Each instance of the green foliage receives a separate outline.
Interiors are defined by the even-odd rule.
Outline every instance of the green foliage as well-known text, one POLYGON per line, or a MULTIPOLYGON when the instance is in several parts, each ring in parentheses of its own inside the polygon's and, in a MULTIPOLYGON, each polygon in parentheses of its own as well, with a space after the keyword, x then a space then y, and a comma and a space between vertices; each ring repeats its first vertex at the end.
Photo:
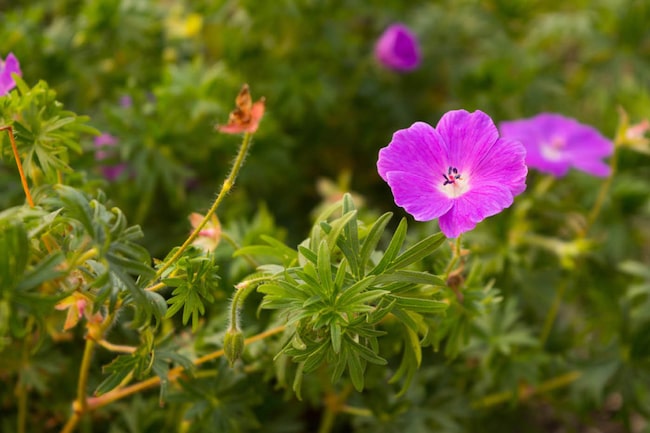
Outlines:
MULTIPOLYGON (((391 214, 385 214, 372 224, 364 237, 350 196, 346 195, 341 203, 326 210, 323 219, 338 210, 343 215, 330 221, 318 220, 309 238, 298 247, 298 266, 282 267, 257 288, 264 296, 261 307, 281 311, 289 327, 287 342, 279 354, 287 355, 299 364, 293 389, 299 394, 303 375, 312 372, 324 365, 329 366, 332 382, 337 382, 346 371, 355 388, 360 392, 364 387, 364 374, 367 364, 386 365, 388 360, 380 356, 378 337, 385 334, 380 325, 390 314, 404 325, 405 351, 403 364, 410 378, 421 362, 421 349, 418 333, 427 333, 423 315, 441 314, 448 305, 440 300, 442 280, 427 273, 402 270, 407 266, 435 252, 445 239, 440 233, 432 235, 399 254, 407 228, 403 220, 385 252, 379 256, 375 249, 391 214), (376 263, 369 259, 373 255, 376 263)), ((267 239, 268 248, 247 247, 243 250, 248 254, 262 252, 275 257, 296 256, 286 252, 286 247, 281 246, 273 251, 274 240, 267 239)))
MULTIPOLYGON (((69 164, 70 152, 81 153, 78 136, 83 133, 97 133, 95 129, 87 125, 89 118, 85 116, 78 116, 72 112, 63 110, 61 103, 56 100, 56 92, 48 87, 47 83, 41 81, 31 88, 18 77, 17 86, 21 96, 14 92, 0 102, 0 125, 13 126, 19 153, 24 156, 22 161, 26 176, 34 182, 40 183, 44 180, 53 184, 61 173, 70 173, 72 169, 69 164)), ((7 137, 2 137, 2 158, 11 161, 13 157, 7 137)))
POLYGON ((166 313, 165 318, 172 317, 183 308, 182 321, 183 325, 187 324, 191 316, 193 330, 197 330, 199 325, 199 316, 205 313, 204 302, 213 302, 215 289, 219 279, 217 272, 218 268, 213 262, 212 258, 203 256, 193 257, 185 256, 178 260, 169 277, 163 278, 162 282, 167 286, 174 288, 172 295, 167 301, 170 306, 166 313))
POLYGON ((28 208, 7 131, 0 133, 0 432, 58 432, 79 406, 77 386, 85 384, 89 409, 75 429, 114 433, 158 431, 275 432, 481 432, 549 429, 637 431, 650 417, 650 231, 650 145, 641 121, 650 117, 648 5, 643 1, 606 0, 557 2, 361 1, 228 1, 0 0, 0 59, 12 51, 21 62, 22 76, 13 90, 0 98, 0 127, 11 126, 35 206, 28 208), (456 243, 447 244, 434 223, 409 222, 375 172, 378 152, 396 131, 420 120, 435 124, 445 110, 460 108, 487 111, 496 122, 550 111, 572 116, 618 141, 617 166, 612 182, 575 172, 556 180, 530 170, 526 190, 509 209, 486 220, 456 243), (173 263, 168 262, 187 236, 189 213, 206 211, 229 170, 239 137, 214 133, 214 125, 226 122, 237 92, 246 81, 255 99, 266 97, 266 112, 242 172, 218 211, 220 224, 216 251, 206 252, 192 245, 173 263), (421 41, 422 67, 408 75, 382 68, 372 57, 374 42, 388 24, 400 21, 411 27, 421 41), (100 131, 113 136, 117 144, 100 152, 93 142, 100 131), (628 113, 615 130, 620 106, 628 113), (123 169, 117 178, 105 174, 115 166, 123 169))

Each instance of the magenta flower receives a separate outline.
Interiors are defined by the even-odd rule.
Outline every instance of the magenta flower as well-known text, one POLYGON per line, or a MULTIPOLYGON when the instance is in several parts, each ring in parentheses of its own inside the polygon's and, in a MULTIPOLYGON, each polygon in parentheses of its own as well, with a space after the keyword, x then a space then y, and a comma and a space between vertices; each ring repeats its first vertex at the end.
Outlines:
POLYGON ((421 56, 418 42, 416 36, 405 25, 397 23, 388 27, 378 40, 375 47, 375 55, 378 61, 387 68, 404 72, 415 70, 419 65, 421 56))
POLYGON ((17 59, 13 53, 9 53, 4 62, 0 57, 0 96, 5 95, 16 86, 16 84, 11 74, 14 73, 22 77, 22 74, 19 63, 17 59))
MULTIPOLYGON (((103 161, 114 158, 115 153, 112 149, 119 143, 117 137, 107 133, 103 133, 94 139, 95 151, 95 161, 103 161)), ((125 163, 120 163, 116 164, 105 164, 101 166, 101 170, 105 178, 111 181, 115 181, 126 170, 127 166, 125 163)))
POLYGON ((454 110, 443 115, 435 128, 423 122, 416 122, 410 127, 396 132, 388 146, 380 150, 377 165, 380 176, 389 184, 397 205, 402 207, 418 221, 426 221, 438 218, 441 231, 450 239, 474 228, 478 222, 501 211, 511 205, 515 196, 524 191, 527 172, 524 146, 518 141, 499 137, 498 131, 491 118, 480 110, 470 113, 464 110, 454 110))
POLYGON ((499 125, 502 136, 511 139, 520 140, 526 148, 527 153, 526 160, 527 165, 541 171, 559 177, 565 176, 571 167, 575 168, 596 176, 604 177, 609 175, 610 167, 601 160, 611 155, 613 151, 613 143, 602 135, 594 128, 558 114, 548 113, 542 113, 530 118, 503 122, 499 125))

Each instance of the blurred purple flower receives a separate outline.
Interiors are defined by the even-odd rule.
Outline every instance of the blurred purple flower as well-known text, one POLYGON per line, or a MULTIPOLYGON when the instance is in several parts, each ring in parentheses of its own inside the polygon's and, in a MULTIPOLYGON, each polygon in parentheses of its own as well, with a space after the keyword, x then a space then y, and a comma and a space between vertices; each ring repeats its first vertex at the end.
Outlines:
POLYGON ((499 137, 498 131, 491 118, 480 110, 470 113, 464 110, 454 110, 443 115, 435 128, 423 122, 416 122, 410 127, 396 132, 388 146, 380 150, 377 166, 380 176, 389 184, 397 205, 402 207, 418 221, 426 221, 438 218, 441 231, 450 239, 474 228, 478 222, 501 211, 511 205, 515 196, 524 191, 527 172, 524 147, 519 141, 499 137))
POLYGON ((20 76, 22 76, 22 74, 19 63, 17 59, 13 53, 9 53, 4 61, 0 57, 0 96, 6 95, 8 92, 14 88, 16 84, 11 74, 15 73, 20 76))
POLYGON ((129 95, 123 95, 120 99, 120 106, 124 108, 129 108, 132 106, 133 102, 132 97, 129 95))
POLYGON ((397 23, 392 25, 387 28, 378 40, 375 47, 375 55, 379 62, 386 67, 393 70, 405 72, 414 70, 418 67, 421 59, 420 48, 416 36, 405 25, 397 23))
MULTIPOLYGON (((114 157, 115 152, 110 149, 114 147, 119 143, 117 137, 107 133, 103 133, 94 139, 95 151, 95 161, 103 161, 114 157)), ((105 178, 110 181, 114 181, 126 170, 127 166, 125 163, 119 163, 117 164, 101 165, 101 170, 105 178)))
POLYGON ((502 136, 508 138, 522 141, 527 151, 526 161, 527 165, 540 171, 559 177, 565 176, 571 167, 581 170, 595 176, 604 177, 609 175, 610 167, 601 160, 613 154, 613 143, 602 135, 594 128, 562 115, 550 113, 542 113, 530 118, 503 122, 499 125, 502 136))

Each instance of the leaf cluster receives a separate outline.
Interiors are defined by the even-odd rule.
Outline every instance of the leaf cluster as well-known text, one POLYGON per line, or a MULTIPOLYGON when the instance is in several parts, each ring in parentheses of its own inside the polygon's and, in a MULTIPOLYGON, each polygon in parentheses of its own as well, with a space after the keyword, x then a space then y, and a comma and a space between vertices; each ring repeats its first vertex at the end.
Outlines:
POLYGON ((441 287, 446 284, 438 277, 426 272, 409 270, 409 266, 434 252, 444 242, 444 236, 438 233, 430 236, 402 251, 407 225, 403 219, 383 253, 377 249, 392 214, 384 214, 367 227, 357 219, 357 213, 350 196, 346 195, 342 201, 326 209, 318 219, 309 237, 295 251, 270 238, 264 238, 267 245, 244 247, 237 254, 260 254, 273 255, 286 265, 266 267, 268 280, 259 285, 258 291, 265 294, 260 307, 273 310, 285 320, 290 330, 286 336, 287 342, 279 353, 290 357, 299 365, 293 387, 299 393, 303 374, 325 367, 329 369, 332 381, 337 382, 345 372, 357 390, 364 388, 364 375, 367 364, 384 365, 388 362, 379 352, 379 337, 385 334, 381 324, 386 321, 396 321, 402 324, 404 331, 404 358, 397 376, 407 373, 410 377, 421 361, 421 338, 429 332, 424 317, 444 313, 447 306, 441 296, 441 287), (341 216, 330 218, 338 210, 341 216))

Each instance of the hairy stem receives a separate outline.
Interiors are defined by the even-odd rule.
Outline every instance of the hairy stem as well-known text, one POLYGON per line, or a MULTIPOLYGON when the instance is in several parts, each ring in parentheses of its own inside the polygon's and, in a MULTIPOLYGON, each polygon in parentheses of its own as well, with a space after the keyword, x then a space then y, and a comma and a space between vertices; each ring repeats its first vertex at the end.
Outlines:
POLYGON ((12 149, 21 180, 25 195, 29 206, 33 208, 35 205, 32 198, 23 168, 16 144, 12 126, 0 126, 0 131, 5 131, 8 133, 12 149))
POLYGON ((247 297, 257 286, 259 281, 263 281, 269 279, 265 277, 263 278, 258 278, 246 281, 245 282, 246 284, 242 286, 238 286, 233 296, 231 307, 231 312, 230 325, 231 329, 238 329, 238 312, 241 306, 244 302, 247 297))
POLYGON ((167 269, 175 263, 198 236, 210 219, 233 186, 250 147, 252 133, 245 133, 237 156, 229 174, 225 180, 217 197, 211 207, 206 214, 203 219, 185 241, 174 254, 173 256, 160 266, 152 280, 152 282, 160 278, 167 269))

